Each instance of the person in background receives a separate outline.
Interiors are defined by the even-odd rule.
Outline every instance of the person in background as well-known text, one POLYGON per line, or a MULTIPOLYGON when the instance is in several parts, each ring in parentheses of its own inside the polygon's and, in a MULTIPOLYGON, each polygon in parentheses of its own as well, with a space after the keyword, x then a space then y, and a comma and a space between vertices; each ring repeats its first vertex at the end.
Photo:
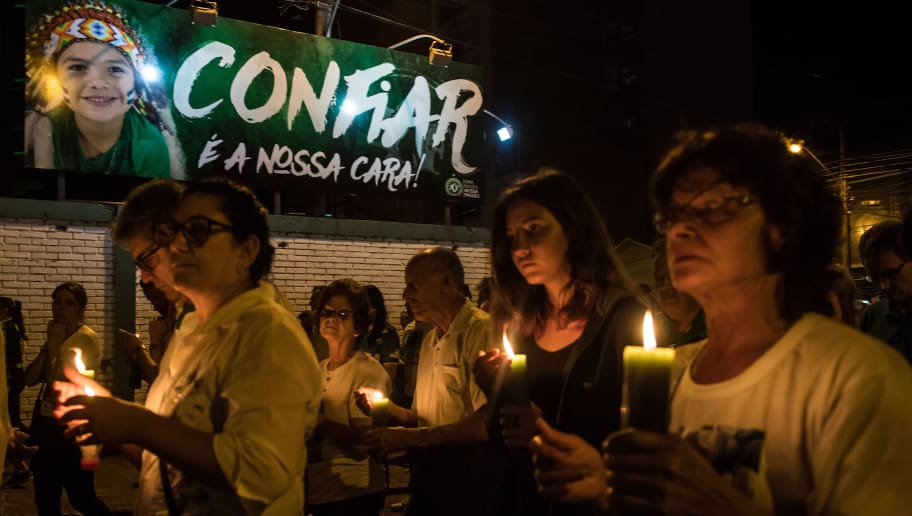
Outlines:
POLYGON ((402 407, 411 407, 417 383, 418 367, 422 345, 425 334, 433 328, 433 324, 428 321, 416 321, 406 300, 405 315, 404 319, 409 320, 404 327, 401 345, 396 355, 398 362, 398 372, 393 383, 393 394, 391 398, 393 402, 402 407))
POLYGON ((173 333, 178 314, 177 306, 169 301, 167 296, 150 281, 146 282, 140 281, 139 285, 145 296, 160 315, 148 323, 149 345, 148 350, 134 334, 123 331, 119 332, 118 340, 124 348, 125 353, 135 369, 131 374, 131 382, 134 389, 141 387, 139 380, 143 380, 151 384, 158 375, 159 365, 173 333))
POLYGON ((828 298, 832 311, 828 315, 853 327, 857 327, 857 290, 855 282, 848 269, 838 265, 831 265, 827 271, 827 276, 830 282, 830 289, 828 298))
POLYGON ((102 348, 100 337, 84 322, 88 298, 83 286, 73 281, 57 285, 52 294, 52 320, 48 322, 46 340, 37 356, 27 367, 23 376, 26 386, 42 385, 32 414, 31 443, 39 448, 30 461, 34 477, 35 501, 39 515, 59 515, 61 511, 61 496, 64 488, 71 505, 83 514, 100 515, 113 514, 96 494, 94 483, 94 471, 81 468, 81 451, 73 440, 64 435, 64 430, 54 419, 53 414, 57 401, 53 383, 64 378, 64 364, 74 367, 77 356, 82 360, 86 369, 100 371, 102 348))
POLYGON ((369 313, 372 306, 364 286, 349 278, 332 281, 322 292, 316 306, 321 333, 329 344, 329 357, 321 362, 322 399, 318 424, 308 446, 316 451, 307 465, 307 510, 315 516, 378 515, 384 503, 385 473, 382 461, 369 457, 364 433, 372 426, 372 420, 358 408, 355 393, 364 389, 390 397, 391 381, 383 366, 357 346, 358 338, 367 333, 371 320, 369 313))
POLYGON ((0 297, 0 323, 6 344, 5 352, 8 395, 8 408, 11 424, 15 427, 21 429, 25 428, 21 420, 20 396, 25 386, 23 364, 22 342, 28 340, 23 319, 21 302, 8 297, 0 297))
POLYGON ((697 302, 690 296, 675 289, 670 277, 665 249, 665 239, 659 239, 653 246, 654 257, 653 270, 655 293, 655 302, 657 309, 654 319, 656 328, 656 337, 659 345, 672 347, 699 341, 706 337, 706 325, 703 311, 697 302))
POLYGON ((384 298, 380 290, 374 285, 367 284, 364 288, 370 301, 370 324, 369 331, 363 334, 359 343, 361 349, 381 363, 387 371, 391 379, 395 382, 398 366, 399 336, 395 329, 389 322, 384 298))
MULTIPOLYGON (((23 319, 21 302, 8 297, 0 297, 0 323, 5 341, 5 366, 9 420, 13 431, 24 431, 26 428, 21 420, 21 394, 25 386, 24 377, 22 344, 27 338, 23 319)), ((8 479, 3 482, 3 487, 18 487, 31 478, 32 474, 26 460, 15 460, 14 454, 10 454, 13 470, 8 479)))
POLYGON ((204 514, 300 514, 304 508, 306 441, 315 426, 320 398, 319 366, 299 321, 266 278, 275 252, 270 241, 265 209, 249 189, 224 179, 193 184, 185 190, 171 222, 158 225, 153 233, 154 244, 168 250, 159 257, 170 266, 173 287, 187 297, 196 309, 176 332, 143 407, 114 398, 102 386, 70 369, 64 370, 71 383, 56 382, 59 393, 56 417, 68 426, 67 434, 89 443, 134 444, 144 448, 136 513, 204 514), (95 390, 95 397, 83 396, 86 385, 95 390))
MULTIPOLYGON (((12 463, 14 469, 13 476, 4 483, 3 487, 17 487, 31 476, 18 480, 14 476, 19 470, 19 465, 24 464, 28 458, 37 451, 37 447, 27 445, 30 436, 12 425, 6 407, 2 407, 3 401, 7 399, 5 391, 6 383, 5 378, 0 380, 0 469, 6 471, 8 463, 12 463)), ((6 339, 3 331, 0 331, 0 361, 5 361, 6 354, 5 349, 6 339)), ((0 363, 0 375, 6 370, 5 363, 0 363)))
POLYGON ((479 308, 487 312, 490 312, 490 301, 494 288, 494 281, 492 277, 486 276, 480 280, 477 286, 477 304, 479 308))
POLYGON ((874 225, 863 234, 859 241, 859 253, 865 268, 867 281, 880 289, 882 296, 879 301, 867 307, 860 316, 859 328, 864 332, 885 342, 898 351, 912 364, 912 266, 908 265, 909 257, 901 245, 902 225, 899 221, 886 221, 874 225))
MULTIPOLYGON (((129 194, 112 227, 112 238, 116 244, 127 248, 133 258, 140 275, 140 285, 144 294, 162 316, 149 323, 150 345, 145 347, 136 333, 122 329, 117 332, 117 342, 134 367, 132 388, 140 388, 142 378, 151 383, 157 377, 161 360, 175 331, 179 329, 185 317, 194 310, 193 305, 179 292, 174 289, 170 266, 170 256, 164 246, 157 244, 154 240, 155 227, 172 220, 184 188, 178 182, 151 180, 133 189, 129 194)), ((138 465, 140 460, 138 449, 127 446, 121 446, 132 461, 138 465)))
POLYGON ((318 322, 317 305, 320 295, 325 286, 323 285, 317 285, 312 288, 309 303, 309 309, 301 312, 298 317, 313 346, 318 362, 326 359, 329 355, 328 344, 321 334, 318 322))
MULTIPOLYGON (((502 399, 501 420, 515 419, 516 424, 501 424, 501 435, 491 436, 513 448, 497 514, 536 515, 573 515, 590 513, 590 505, 551 504, 537 493, 530 454, 525 448, 533 433, 532 424, 538 416, 561 430, 581 435, 594 446, 620 426, 621 378, 621 349, 640 338, 645 307, 616 252, 601 218, 585 192, 570 175, 555 169, 543 168, 533 175, 517 181, 503 192, 495 207, 491 249, 491 260, 496 286, 491 304, 493 340, 507 334, 516 352, 526 354, 530 406, 502 399)), ((492 377, 491 366, 504 367, 506 356, 492 351, 479 360, 477 377, 492 377)), ((481 385, 491 386, 491 380, 478 379, 481 385)))
POLYGON ((704 132, 684 131, 656 169, 651 190, 658 230, 666 236, 669 268, 674 287, 696 298, 706 314, 708 340, 677 349, 673 374, 669 434, 630 429, 612 435, 605 443, 604 456, 582 440, 539 423, 539 433, 530 445, 536 453, 540 491, 558 499, 598 499, 602 508, 621 514, 807 514, 904 514, 912 504, 909 482, 912 418, 906 395, 912 391, 912 369, 890 347, 828 316, 830 286, 827 276, 839 238, 841 206, 811 158, 788 152, 788 139, 761 126, 745 125, 704 132))
MULTIPOLYGON (((390 421, 404 427, 375 428, 368 433, 368 441, 374 454, 385 455, 405 450, 410 451, 411 473, 410 483, 411 493, 407 515, 488 514, 500 476, 497 460, 487 442, 484 411, 479 411, 487 402, 486 396, 473 379, 472 368, 478 353, 486 348, 489 335, 488 316, 463 295, 464 270, 460 259, 451 248, 436 247, 424 250, 411 258, 405 268, 405 288, 403 295, 417 320, 431 323, 434 327, 425 334, 420 353, 414 399, 410 409, 390 403, 390 421)), ((361 395, 359 404, 366 413, 370 412, 369 400, 361 395)))

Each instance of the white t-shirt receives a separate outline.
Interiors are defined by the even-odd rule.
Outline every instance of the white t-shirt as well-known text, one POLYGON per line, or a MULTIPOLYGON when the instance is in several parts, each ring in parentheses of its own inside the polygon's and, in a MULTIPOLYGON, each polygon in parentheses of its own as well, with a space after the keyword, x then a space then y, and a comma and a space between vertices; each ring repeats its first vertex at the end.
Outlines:
MULTIPOLYGON (((361 457, 354 456, 335 444, 329 436, 323 434, 320 445, 322 460, 307 464, 307 504, 320 504, 352 498, 383 490, 385 486, 385 475, 382 462, 367 457, 366 446, 361 457)), ((373 421, 356 406, 354 393, 361 387, 382 391, 388 398, 392 387, 388 373, 378 361, 361 351, 357 351, 346 363, 332 371, 328 370, 329 358, 321 362, 323 395, 321 409, 323 418, 346 426, 359 427, 370 427, 373 421)))
POLYGON ((438 338, 436 328, 432 328, 424 337, 419 358, 416 388, 413 403, 421 427, 431 427, 454 423, 486 404, 486 396, 473 380, 472 367, 479 351, 487 351, 489 336, 489 316, 467 299, 446 332, 438 338))
POLYGON ((737 377, 713 384, 694 384, 690 374, 692 361, 706 342, 681 348, 676 358, 682 361, 683 373, 673 395, 670 431, 680 434, 704 450, 718 472, 729 476, 736 487, 752 498, 757 505, 776 514, 849 515, 867 514, 876 515, 908 514, 912 509, 912 405, 907 401, 912 392, 912 369, 898 353, 876 340, 841 323, 816 314, 807 314, 794 324, 778 342, 737 377))
POLYGON ((45 396, 41 401, 40 410, 41 415, 51 417, 57 405, 57 398, 52 389, 53 381, 66 381, 65 377, 56 373, 61 370, 56 366, 56 362, 62 362, 75 367, 75 354, 73 350, 80 349, 81 359, 86 369, 99 373, 102 356, 102 346, 101 341, 96 332, 89 327, 83 324, 61 344, 58 355, 48 365, 48 383, 45 396))

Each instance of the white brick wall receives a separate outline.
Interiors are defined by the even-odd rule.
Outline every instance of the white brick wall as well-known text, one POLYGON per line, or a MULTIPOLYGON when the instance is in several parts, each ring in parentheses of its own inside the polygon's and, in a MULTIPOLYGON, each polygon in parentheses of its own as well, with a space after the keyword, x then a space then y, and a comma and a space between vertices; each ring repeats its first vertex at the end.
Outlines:
MULTIPOLYGON (((51 316, 51 292, 62 281, 82 282, 89 296, 85 322, 102 337, 105 359, 114 356, 113 285, 113 250, 107 224, 59 220, 21 219, 0 218, 0 296, 8 296, 21 301, 29 340, 24 347, 25 364, 34 359, 45 339, 45 327, 51 316)), ((334 279, 346 277, 378 286, 385 297, 391 323, 398 329, 398 315, 404 307, 401 295, 404 288, 403 275, 405 264, 415 253, 431 245, 451 245, 447 242, 398 239, 375 239, 281 233, 272 235, 277 250, 271 277, 298 313, 307 308, 312 286, 327 284, 334 279)), ((489 271, 489 252, 486 246, 476 243, 460 243, 457 252, 465 267, 466 281, 475 297, 478 283, 489 271)), ((148 342, 147 323, 157 315, 137 288, 137 328, 144 342, 148 342)), ((29 420, 38 388, 29 388, 22 395, 23 420, 29 420)), ((102 382, 112 382, 110 374, 98 374, 102 382)), ((145 392, 136 392, 138 401, 143 401, 145 392)))
MULTIPOLYGON (((51 317, 51 293, 57 285, 66 281, 77 281, 85 287, 88 297, 85 322, 103 338, 105 358, 113 356, 109 333, 113 330, 112 280, 113 256, 107 225, 58 220, 18 219, 0 219, 0 294, 22 301, 24 320, 29 340, 23 343, 23 354, 26 365, 34 359, 45 340, 46 326, 51 317)), ((25 389, 22 396, 22 418, 27 421, 31 419, 31 412, 39 387, 25 389)), ((100 371, 99 378, 107 382, 111 379, 100 371)))

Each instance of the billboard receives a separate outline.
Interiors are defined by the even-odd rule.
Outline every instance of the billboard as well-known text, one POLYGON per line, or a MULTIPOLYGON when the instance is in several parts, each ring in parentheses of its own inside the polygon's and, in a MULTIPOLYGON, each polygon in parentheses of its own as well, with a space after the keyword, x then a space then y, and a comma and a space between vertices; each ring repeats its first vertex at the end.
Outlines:
POLYGON ((386 194, 406 197, 479 199, 483 153, 481 68, 453 62, 446 67, 430 64, 423 56, 222 18, 213 26, 192 25, 189 11, 133 0, 28 0, 26 12, 26 167, 192 180, 218 175, 277 189, 386 194))

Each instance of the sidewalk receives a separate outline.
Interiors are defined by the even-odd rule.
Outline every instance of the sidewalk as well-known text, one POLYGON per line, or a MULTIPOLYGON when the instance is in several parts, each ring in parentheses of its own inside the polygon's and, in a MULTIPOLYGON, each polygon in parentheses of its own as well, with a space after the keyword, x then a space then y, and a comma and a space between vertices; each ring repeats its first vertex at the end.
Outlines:
MULTIPOLYGON (((115 514, 132 514, 137 488, 138 470, 122 455, 104 456, 95 477, 96 493, 115 514)), ((34 494, 32 481, 30 480, 21 487, 0 490, 0 516, 31 516, 37 514, 34 503, 34 494)), ((408 484, 408 472, 402 466, 390 465, 390 487, 403 488, 408 484)), ((407 495, 387 495, 383 514, 395 514, 388 510, 390 505, 407 497, 407 495)), ((64 493, 62 506, 64 514, 78 514, 69 504, 64 493)))
MULTIPOLYGON (((95 476, 96 493, 108 506, 116 514, 131 514, 134 506, 137 487, 138 470, 122 455, 104 456, 95 476)), ((20 487, 0 490, 0 513, 4 516, 29 516, 37 514, 34 503, 34 493, 32 479, 20 487)), ((79 514, 69 505, 64 491, 62 506, 63 514, 79 514)))

